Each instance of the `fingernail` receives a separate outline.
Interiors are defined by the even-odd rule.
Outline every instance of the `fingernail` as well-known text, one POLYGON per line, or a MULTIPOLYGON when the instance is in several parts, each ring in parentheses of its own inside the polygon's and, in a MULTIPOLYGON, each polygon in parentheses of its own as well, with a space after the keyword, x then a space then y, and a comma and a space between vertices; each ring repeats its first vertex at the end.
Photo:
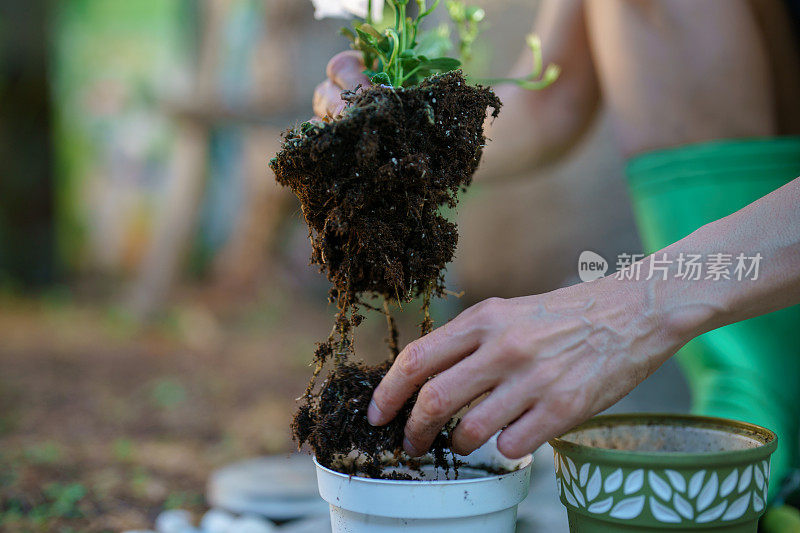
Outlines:
POLYGON ((409 440, 408 438, 404 438, 403 445, 403 447, 407 454, 413 457, 415 457, 421 455, 421 454, 412 444, 409 440))
POLYGON ((369 423, 373 426, 377 426, 382 424, 383 420, 383 413, 378 407, 374 400, 371 401, 368 407, 367 418, 369 423))

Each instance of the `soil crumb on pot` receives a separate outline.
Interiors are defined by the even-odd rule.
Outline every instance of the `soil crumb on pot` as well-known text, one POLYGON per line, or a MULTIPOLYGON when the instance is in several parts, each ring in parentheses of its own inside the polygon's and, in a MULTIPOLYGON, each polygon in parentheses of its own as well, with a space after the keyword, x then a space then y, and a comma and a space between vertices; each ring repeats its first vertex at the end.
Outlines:
MULTIPOLYGON (((422 297, 424 315, 420 328, 424 336, 433 325, 427 310, 431 297, 444 295, 444 267, 454 256, 458 238, 456 226, 439 213, 442 207, 455 207, 459 192, 469 186, 486 142, 482 126, 489 108, 496 117, 502 104, 489 88, 468 85, 459 70, 425 79, 419 86, 407 88, 376 86, 342 94, 349 103, 342 116, 327 122, 306 123, 285 133, 281 150, 270 163, 279 183, 289 187, 298 196, 312 245, 311 264, 317 264, 333 285, 329 298, 338 308, 334 329, 327 341, 319 344, 315 355, 316 369, 291 427, 298 445, 308 442, 322 465, 344 471, 335 459, 356 452, 362 455, 349 472, 378 477, 388 456, 400 461, 404 427, 415 398, 410 399, 393 422, 380 428, 370 427, 365 416, 372 393, 398 351, 397 333, 389 308, 422 297), (388 315, 390 361, 374 367, 352 361, 352 329, 362 322, 362 307, 388 315), (315 379, 329 360, 333 368, 319 388, 315 379), (385 299, 383 309, 370 303, 375 296, 385 299)), ((437 465, 446 466, 447 436, 442 431, 432 449, 437 465)))

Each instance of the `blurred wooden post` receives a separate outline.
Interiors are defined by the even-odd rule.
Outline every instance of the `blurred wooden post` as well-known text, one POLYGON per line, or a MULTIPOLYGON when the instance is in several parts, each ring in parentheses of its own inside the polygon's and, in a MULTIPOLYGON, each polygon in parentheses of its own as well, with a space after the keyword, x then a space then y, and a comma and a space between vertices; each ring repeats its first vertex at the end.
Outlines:
MULTIPOLYGON (((178 129, 169 176, 169 184, 158 214, 153 236, 137 279, 128 298, 130 306, 137 317, 145 320, 161 307, 168 297, 173 283, 183 263, 195 229, 197 212, 204 186, 207 163, 210 128, 207 122, 197 120, 190 115, 178 115, 177 119, 178 129)), ((189 98, 194 108, 201 108, 214 99, 216 75, 219 61, 218 52, 228 1, 204 0, 199 5, 202 26, 196 72, 193 86, 194 92, 189 98)))

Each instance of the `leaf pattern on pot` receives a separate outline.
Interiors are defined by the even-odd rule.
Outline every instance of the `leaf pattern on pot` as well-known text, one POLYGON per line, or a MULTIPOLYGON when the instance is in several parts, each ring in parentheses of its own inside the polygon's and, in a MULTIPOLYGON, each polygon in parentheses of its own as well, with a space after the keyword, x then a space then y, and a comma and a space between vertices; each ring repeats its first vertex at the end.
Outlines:
POLYGON ((623 491, 625 495, 629 495, 638 491, 642 488, 643 484, 644 476, 644 472, 642 468, 630 473, 626 479, 625 482, 623 491))
POLYGON ((752 475, 752 469, 753 469, 752 465, 748 465, 743 471, 739 481, 738 488, 738 492, 741 493, 748 487, 751 481, 752 475))
POLYGON ((691 478, 689 484, 688 490, 688 494, 689 498, 694 498, 700 491, 705 474, 705 470, 702 470, 695 473, 691 478))
POLYGON ((611 509, 610 516, 614 518, 623 519, 630 519, 638 517, 641 513, 643 509, 645 500, 645 496, 637 496, 635 497, 627 498, 620 501, 611 509))
POLYGON ((672 494, 672 490, 669 484, 660 477, 653 471, 648 471, 648 483, 658 497, 665 501, 669 502, 672 494))
POLYGON ((722 497, 726 497, 733 491, 736 486, 738 479, 738 470, 734 469, 722 482, 720 485, 719 494, 722 497))
POLYGON ((584 507, 586 503, 580 488, 577 482, 573 480, 573 494, 579 505, 579 506, 584 507))
POLYGON ((611 493, 616 491, 621 486, 623 477, 622 470, 619 468, 606 478, 604 485, 604 491, 607 493, 611 493))
POLYGON ((713 471, 697 498, 696 507, 698 511, 702 511, 708 507, 713 501, 717 495, 718 487, 718 478, 716 472, 713 471))
POLYGON ((575 507, 579 507, 577 501, 572 493, 566 484, 563 484, 562 487, 564 495, 564 496, 571 505, 575 507))
POLYGON ((666 523, 679 523, 682 521, 680 516, 674 511, 661 503, 651 496, 649 499, 650 508, 653 515, 658 521, 666 523))
POLYGON ((740 497, 733 502, 723 516, 722 520, 726 521, 738 519, 745 513, 748 507, 751 493, 746 493, 745 495, 740 497))
POLYGON ((754 473, 755 484, 759 490, 763 490, 764 480, 764 476, 761 470, 757 464, 753 469, 754 473))
POLYGON ((609 511, 613 504, 613 497, 609 497, 598 501, 590 505, 587 509, 589 512, 597 514, 603 514, 609 511))
POLYGON ((675 493, 673 497, 673 505, 677 512, 687 520, 691 520, 694 516, 694 512, 692 507, 690 503, 678 493, 675 493))
POLYGON ((668 524, 702 524, 717 521, 732 521, 740 519, 749 512, 754 515, 764 510, 768 491, 769 461, 762 461, 726 472, 702 470, 691 474, 669 469, 641 469, 630 470, 599 465, 589 462, 581 464, 562 454, 555 454, 556 487, 560 498, 568 507, 583 509, 587 513, 625 520, 642 519, 668 524), (607 496, 599 497, 604 492, 607 496))
POLYGON ((705 523, 710 522, 716 520, 721 517, 727 507, 728 503, 727 501, 723 501, 723 502, 711 508, 697 516, 696 521, 698 523, 705 523))
POLYGON ((602 478, 600 468, 596 467, 591 477, 588 482, 586 490, 587 501, 591 502, 599 495, 602 483, 602 478))
POLYGON ((568 457, 566 458, 570 474, 573 479, 577 479, 578 476, 576 467, 574 461, 568 457))
POLYGON ((571 479, 571 475, 570 475, 568 467, 566 466, 566 462, 565 458, 562 454, 560 457, 561 468, 562 476, 563 474, 566 481, 570 481, 571 479))
POLYGON ((588 479, 588 474, 591 467, 591 463, 586 463, 580 468, 579 475, 579 483, 581 487, 585 487, 588 479))
POLYGON ((755 493, 753 493, 753 507, 756 512, 760 512, 764 507, 764 501, 760 496, 755 493))
POLYGON ((682 493, 686 491, 686 484, 685 480, 682 475, 674 470, 668 470, 663 471, 669 480, 675 490, 682 493))

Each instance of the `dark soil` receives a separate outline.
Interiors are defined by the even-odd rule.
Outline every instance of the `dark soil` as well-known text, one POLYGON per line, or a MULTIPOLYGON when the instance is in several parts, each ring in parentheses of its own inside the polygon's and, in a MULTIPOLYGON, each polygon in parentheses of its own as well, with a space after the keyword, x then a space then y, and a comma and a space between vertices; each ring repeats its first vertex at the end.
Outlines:
MULTIPOLYGON (((385 426, 375 427, 369 424, 365 415, 373 391, 390 367, 389 361, 371 367, 362 363, 345 363, 337 366, 323 385, 321 392, 314 402, 302 405, 295 416, 292 426, 293 435, 298 445, 308 442, 322 465, 349 474, 361 474, 371 477, 382 477, 383 466, 400 463, 405 424, 417 396, 410 398, 395 418, 385 426), (340 457, 355 449, 360 453, 359 462, 344 462, 340 457)), ((448 435, 442 431, 432 446, 435 465, 447 470, 451 463, 447 461, 448 435)), ((394 473, 392 479, 410 479, 394 473)), ((453 459, 452 464, 459 464, 453 459)))
POLYGON ((459 71, 430 78, 417 87, 402 89, 375 86, 346 96, 350 103, 342 117, 327 123, 307 123, 286 133, 282 151, 270 162, 279 183, 290 187, 300 200, 303 214, 309 227, 313 248, 311 260, 326 272, 337 293, 345 292, 351 301, 360 293, 368 292, 404 301, 423 294, 431 285, 439 294, 444 289, 442 273, 446 263, 452 260, 457 244, 457 228, 439 213, 441 205, 455 206, 458 192, 469 184, 478 165, 484 144, 483 125, 487 108, 492 106, 495 117, 502 103, 489 89, 468 85, 459 71))
MULTIPOLYGON (((488 88, 468 85, 459 70, 428 78, 416 87, 399 89, 377 86, 342 94, 349 104, 341 117, 318 123, 306 123, 285 133, 282 149, 270 163, 279 183, 291 188, 299 199, 312 245, 311 263, 319 265, 333 285, 331 296, 339 310, 331 337, 319 345, 315 355, 317 365, 303 403, 293 423, 293 432, 298 444, 308 441, 323 466, 333 466, 333 458, 358 450, 365 458, 364 466, 352 467, 371 477, 380 474, 379 456, 384 452, 400 456, 404 427, 414 401, 413 397, 393 422, 382 428, 372 428, 365 419, 370 396, 391 363, 370 367, 349 361, 352 351, 352 329, 361 322, 360 308, 365 307, 386 314, 390 331, 388 341, 391 356, 397 355, 397 334, 389 308, 422 296, 424 317, 420 326, 423 336, 433 327, 427 309, 431 297, 445 294, 443 268, 454 256, 458 238, 456 226, 439 213, 443 206, 456 207, 458 193, 469 185, 479 163, 485 141, 482 127, 489 107, 496 117, 502 103, 488 88), (333 369, 319 391, 315 389, 315 379, 327 361, 333 358, 333 369), (380 296, 386 303, 382 310, 365 299, 380 296)), ((447 441, 443 432, 432 448, 438 464, 445 465, 447 441)))

